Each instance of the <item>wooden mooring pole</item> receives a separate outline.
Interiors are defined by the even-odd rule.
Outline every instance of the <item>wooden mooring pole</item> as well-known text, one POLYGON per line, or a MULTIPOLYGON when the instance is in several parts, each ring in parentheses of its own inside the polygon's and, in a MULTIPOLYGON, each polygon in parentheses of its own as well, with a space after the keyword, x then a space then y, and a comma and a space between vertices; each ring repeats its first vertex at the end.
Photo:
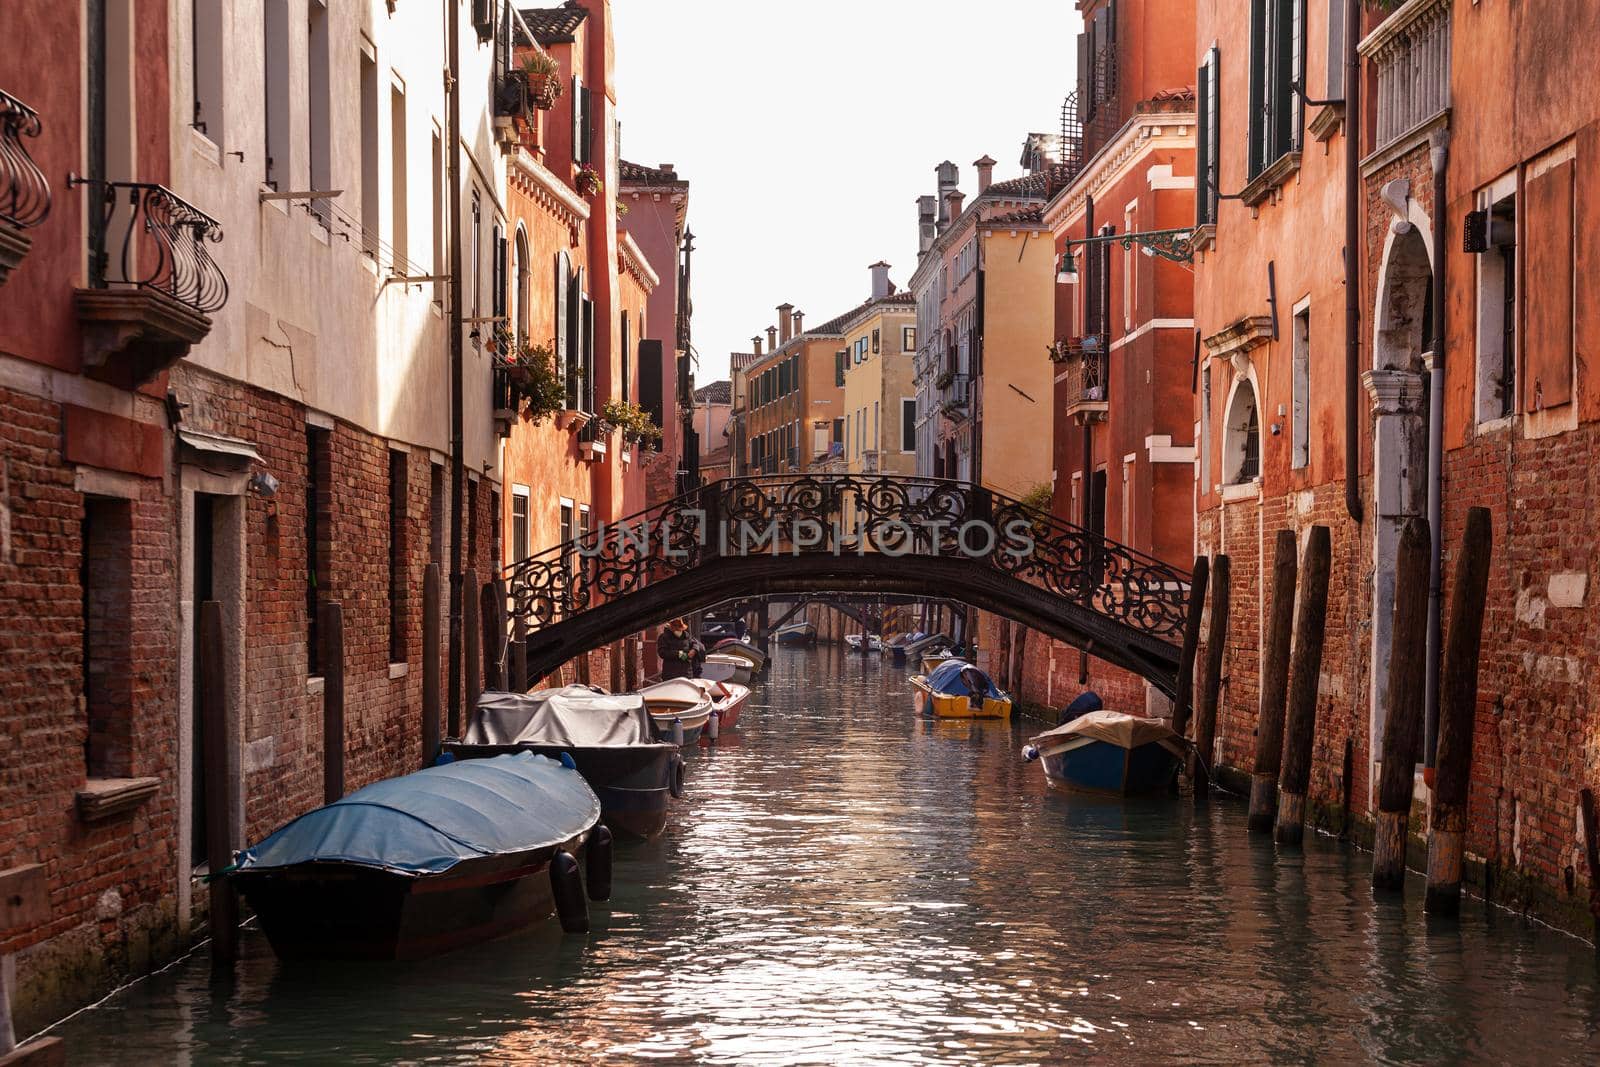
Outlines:
POLYGON ((1404 525, 1398 550, 1392 632, 1375 831, 1372 883, 1375 890, 1403 890, 1408 826, 1414 791, 1414 767, 1418 753, 1424 701, 1431 543, 1427 521, 1413 517, 1404 525))
POLYGON ((1211 776, 1210 766, 1214 756, 1222 668, 1229 622, 1231 591, 1231 564, 1227 554, 1218 554, 1211 565, 1210 584, 1210 610, 1206 650, 1199 702, 1195 722, 1194 738, 1196 749, 1192 778, 1195 799, 1202 800, 1207 798, 1211 776))
POLYGON ((218 875, 232 863, 230 784, 232 780, 228 724, 222 608, 220 602, 208 600, 201 604, 197 663, 199 699, 196 711, 202 721, 202 786, 204 793, 206 849, 208 868, 213 877, 208 884, 209 924, 212 936, 212 973, 229 974, 237 957, 238 905, 231 879, 218 875))
POLYGON ((1261 675, 1261 698, 1256 737, 1256 747, 1248 812, 1248 830, 1253 833, 1271 833, 1275 822, 1278 804, 1278 779, 1281 767, 1298 555, 1298 547, 1293 530, 1283 529, 1276 536, 1271 604, 1264 641, 1261 675))
POLYGON ((1588 897, 1590 914, 1595 923, 1596 930, 1600 930, 1600 836, 1600 815, 1597 811, 1596 799, 1592 789, 1585 787, 1580 790, 1579 801, 1581 823, 1585 840, 1585 855, 1589 885, 1588 897))
POLYGON ((1181 736, 1186 736, 1192 718, 1195 664, 1209 576, 1209 558, 1202 556, 1196 558, 1191 576, 1191 583, 1173 709, 1173 730, 1181 736))
POLYGON ((506 640, 505 627, 503 621, 505 609, 498 582, 492 581, 484 584, 480 596, 481 620, 481 638, 483 662, 482 686, 485 691, 505 691, 502 652, 506 640))
POLYGON ((441 742, 441 576, 439 563, 431 563, 424 572, 421 682, 422 686, 422 763, 424 767, 431 765, 438 755, 441 742))
POLYGON ((320 663, 323 673, 323 724, 324 804, 330 804, 342 798, 345 792, 345 711, 344 648, 342 606, 337 602, 324 602, 319 607, 320 663))
POLYGON ((1452 916, 1459 911, 1460 889, 1482 630, 1492 539, 1491 518, 1487 508, 1470 508, 1459 558, 1441 669, 1439 727, 1435 764, 1434 803, 1430 822, 1425 909, 1430 914, 1452 916))
POLYGON ((518 615, 513 620, 511 627, 512 636, 508 654, 508 687, 512 692, 525 693, 529 688, 527 660, 526 623, 522 616, 518 615))
POLYGON ((1291 657, 1286 730, 1279 786, 1278 810, 1274 838, 1282 845, 1298 846, 1302 842, 1306 797, 1309 787, 1317 701, 1324 641, 1331 560, 1330 532, 1326 526, 1311 526, 1306 544, 1291 657))
MULTIPOLYGON (((470 609, 470 598, 475 590, 479 589, 475 570, 470 569, 465 573, 463 598, 468 602, 462 610, 463 639, 464 687, 466 715, 470 716, 477 703, 480 692, 480 677, 481 661, 479 636, 481 612, 470 609)), ((459 738, 461 723, 451 723, 451 736, 459 738)))

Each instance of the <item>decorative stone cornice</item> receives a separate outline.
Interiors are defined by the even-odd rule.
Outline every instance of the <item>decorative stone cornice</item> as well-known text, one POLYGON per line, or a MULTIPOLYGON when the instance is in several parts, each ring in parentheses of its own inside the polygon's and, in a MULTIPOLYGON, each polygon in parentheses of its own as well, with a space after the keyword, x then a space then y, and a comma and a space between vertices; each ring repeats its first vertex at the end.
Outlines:
POLYGON ((590 205, 568 185, 536 160, 525 148, 520 148, 511 156, 508 174, 512 187, 517 189, 559 221, 568 226, 575 234, 580 224, 590 218, 590 205))
POLYGON ((1448 15, 1451 0, 1409 0, 1393 12, 1358 44, 1357 50, 1364 58, 1373 59, 1379 58, 1403 42, 1409 31, 1417 25, 1448 15))
POLYGON ((1156 149, 1193 148, 1196 119, 1194 112, 1150 112, 1135 114, 1112 141, 1102 148, 1085 166, 1081 172, 1046 205, 1043 215, 1045 224, 1053 229, 1083 211, 1086 196, 1098 195, 1103 189, 1121 178, 1128 168, 1149 152, 1156 149))
POLYGON ((1250 353, 1270 341, 1272 334, 1272 321, 1269 315, 1255 315, 1242 318, 1207 337, 1203 338, 1203 342, 1212 358, 1226 358, 1231 362, 1236 373, 1243 374, 1247 371, 1250 363, 1250 353))
POLYGON ((1372 403, 1372 412, 1374 416, 1413 414, 1420 412, 1424 392, 1422 375, 1411 372, 1393 369, 1363 371, 1362 382, 1372 403))
POLYGON ((619 268, 635 278, 648 295, 660 284, 659 275, 654 271, 628 231, 620 231, 618 245, 619 268))

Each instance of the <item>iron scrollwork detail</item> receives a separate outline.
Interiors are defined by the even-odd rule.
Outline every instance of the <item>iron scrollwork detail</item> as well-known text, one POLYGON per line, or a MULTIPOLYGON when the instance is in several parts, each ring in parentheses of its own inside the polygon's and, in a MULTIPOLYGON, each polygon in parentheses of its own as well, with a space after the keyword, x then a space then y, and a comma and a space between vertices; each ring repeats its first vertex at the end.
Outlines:
POLYGON ((74 176, 68 183, 89 186, 92 223, 92 275, 95 288, 122 286, 160 291, 203 315, 222 309, 229 296, 227 279, 207 248, 223 240, 223 230, 217 221, 164 186, 152 183, 112 182, 74 176))

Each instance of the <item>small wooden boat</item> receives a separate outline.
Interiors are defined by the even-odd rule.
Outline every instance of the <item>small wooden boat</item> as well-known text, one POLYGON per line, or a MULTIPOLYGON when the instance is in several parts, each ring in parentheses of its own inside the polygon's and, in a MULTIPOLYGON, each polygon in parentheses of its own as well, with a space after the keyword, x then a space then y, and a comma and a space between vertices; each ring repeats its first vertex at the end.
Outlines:
POLYGON ((865 651, 866 643, 864 635, 859 633, 846 633, 843 639, 848 649, 853 652, 861 652, 865 651))
POLYGON ((710 649, 714 653, 742 658, 750 664, 752 677, 759 674, 767 667, 767 657, 761 650, 750 644, 748 638, 728 638, 717 643, 710 649))
MULTIPOLYGON (((719 732, 735 728, 750 694, 749 688, 741 684, 701 677, 682 679, 696 688, 711 704, 719 725, 719 732)), ((707 732, 702 734, 702 741, 707 739, 709 727, 707 732)))
POLYGON ((526 752, 487 759, 452 762, 374 784, 297 818, 241 854, 230 874, 258 917, 275 954, 282 959, 396 960, 426 957, 502 935, 550 915, 556 906, 550 865, 559 853, 576 853, 599 820, 601 804, 581 775, 559 762, 526 752))
POLYGON ((729 681, 742 686, 748 685, 752 675, 750 663, 746 658, 723 653, 711 653, 706 656, 701 668, 701 677, 715 681, 729 681))
POLYGON ((915 676, 910 680, 916 694, 916 709, 918 714, 935 718, 970 719, 1009 719, 1012 703, 1008 695, 998 689, 985 673, 963 660, 955 659, 943 664, 930 674, 915 676))
POLYGON ((941 647, 925 653, 921 656, 921 669, 924 674, 929 674, 948 661, 958 658, 955 653, 946 648, 941 647))
POLYGON ((778 645, 809 646, 816 644, 816 631, 814 625, 808 622, 798 622, 783 626, 776 631, 775 635, 778 645))
POLYGON ((444 743, 444 750, 459 759, 481 759, 521 750, 555 758, 567 752, 600 800, 603 820, 615 833, 647 838, 660 833, 666 825, 671 797, 683 794, 683 760, 676 745, 657 740, 644 700, 636 694, 602 694, 584 686, 576 685, 521 694, 489 691, 481 695, 461 739, 444 743))
POLYGON ((1036 736, 1023 749, 1024 759, 1040 761, 1048 783, 1053 787, 1086 792, 1127 796, 1169 792, 1189 745, 1162 720, 1131 716, 1106 709, 1081 715, 1066 724, 1036 736))
POLYGON ((883 640, 878 634, 870 634, 867 636, 866 651, 873 653, 881 653, 883 646, 883 640))
POLYGON ((714 707, 703 691, 694 684, 698 679, 673 677, 641 688, 637 694, 644 701, 658 739, 668 741, 674 740, 674 724, 682 723, 682 746, 687 747, 696 745, 710 718, 714 707))

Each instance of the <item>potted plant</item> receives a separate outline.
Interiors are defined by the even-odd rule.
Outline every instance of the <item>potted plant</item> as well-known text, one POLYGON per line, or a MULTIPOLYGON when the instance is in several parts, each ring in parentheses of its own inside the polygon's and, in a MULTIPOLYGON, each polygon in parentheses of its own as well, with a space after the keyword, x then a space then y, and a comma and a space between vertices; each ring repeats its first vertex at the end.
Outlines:
POLYGON ((604 418, 608 424, 621 430, 625 440, 630 443, 639 443, 660 438, 663 432, 653 422, 648 412, 635 403, 613 400, 606 403, 604 410, 604 418))
POLYGON ((522 419, 536 423, 561 412, 565 404, 566 390, 558 372, 552 346, 547 344, 536 345, 524 344, 513 359, 507 361, 507 375, 515 408, 522 419))
POLYGON ((599 194, 602 188, 602 179, 596 170, 585 165, 578 172, 575 179, 574 185, 578 193, 585 198, 591 198, 599 194))
POLYGON ((542 110, 550 110, 564 92, 564 85, 560 77, 559 65, 553 57, 543 51, 535 51, 522 60, 522 72, 528 88, 529 99, 533 107, 542 110))

